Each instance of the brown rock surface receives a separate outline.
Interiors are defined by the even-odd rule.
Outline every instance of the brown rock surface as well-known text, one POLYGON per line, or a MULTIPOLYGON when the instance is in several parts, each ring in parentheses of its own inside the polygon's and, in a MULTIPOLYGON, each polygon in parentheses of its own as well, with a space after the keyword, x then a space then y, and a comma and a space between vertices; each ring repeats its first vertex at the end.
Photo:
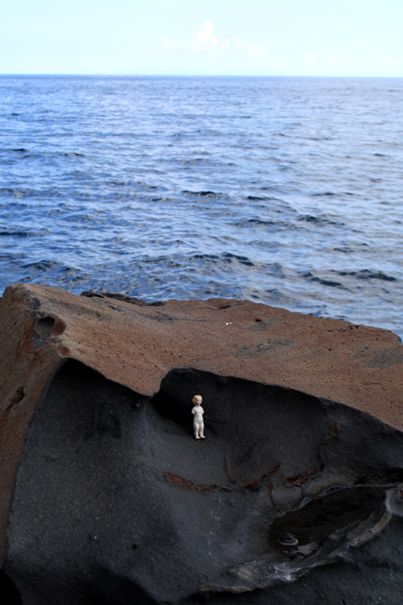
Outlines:
POLYGON ((77 297, 57 288, 17 285, 7 289, 1 303, 2 340, 1 347, 2 375, 22 384, 24 374, 31 369, 25 365, 32 362, 35 368, 35 382, 38 383, 38 370, 47 367, 46 381, 59 362, 65 358, 76 359, 98 371, 108 378, 145 395, 151 395, 158 390, 162 379, 173 368, 187 367, 294 389, 341 402, 367 412, 396 428, 403 429, 403 347, 397 335, 387 331, 330 319, 321 319, 249 302, 215 299, 204 301, 170 301, 160 305, 150 305, 103 296, 77 297), (14 376, 17 369, 22 376, 14 376))
MULTIPOLYGON (((403 347, 398 337, 390 332, 328 319, 320 319, 248 302, 216 299, 205 301, 170 302, 149 305, 133 300, 103 295, 75 296, 54 288, 22 285, 7 288, 0 304, 0 323, 2 330, 0 357, 1 376, 0 397, 0 493, 0 549, 2 561, 7 557, 6 530, 15 489, 17 473, 27 440, 27 432, 36 409, 47 393, 54 378, 67 360, 73 360, 95 371, 111 382, 128 388, 141 398, 152 398, 158 394, 163 380, 174 370, 183 369, 300 392, 314 398, 336 402, 368 414, 399 432, 403 427, 403 347)), ((274 465, 241 483, 244 490, 253 485, 257 489, 262 481, 270 481, 278 466, 274 465)), ((291 491, 317 473, 308 469, 305 476, 289 476, 287 486, 291 491)), ((197 484, 192 478, 185 479, 178 475, 182 487, 197 484)), ((199 492, 206 492, 209 482, 200 481, 199 492)), ((166 475, 175 484, 176 472, 166 475)), ((217 490, 220 480, 211 487, 217 490)))

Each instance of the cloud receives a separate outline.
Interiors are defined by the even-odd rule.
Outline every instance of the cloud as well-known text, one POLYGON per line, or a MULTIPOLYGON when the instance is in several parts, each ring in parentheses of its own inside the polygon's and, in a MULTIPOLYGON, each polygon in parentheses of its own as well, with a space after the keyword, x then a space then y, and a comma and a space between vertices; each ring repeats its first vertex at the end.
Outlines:
POLYGON ((226 41, 220 40, 214 33, 214 24, 210 21, 204 21, 201 26, 199 30, 194 34, 192 39, 189 45, 191 50, 199 52, 215 53, 217 50, 226 48, 226 41))
POLYGON ((190 40, 184 41, 177 40, 169 37, 164 37, 162 43, 165 48, 185 50, 197 54, 201 54, 215 56, 236 52, 245 55, 250 58, 255 59, 262 57, 264 53, 264 49, 253 43, 241 39, 237 37, 223 38, 215 34, 213 21, 206 20, 202 22, 198 30, 195 32, 190 40))
POLYGON ((381 55, 376 58, 375 62, 377 65, 389 67, 402 67, 402 61, 397 58, 397 57, 389 55, 381 55))

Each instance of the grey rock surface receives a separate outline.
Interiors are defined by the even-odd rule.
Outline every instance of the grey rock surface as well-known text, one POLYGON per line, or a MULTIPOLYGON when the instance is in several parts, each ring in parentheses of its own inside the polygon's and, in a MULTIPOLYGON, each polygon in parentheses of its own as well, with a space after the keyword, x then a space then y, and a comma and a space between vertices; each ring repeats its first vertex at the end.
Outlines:
POLYGON ((403 589, 403 579, 397 555, 403 544, 403 524, 398 515, 389 529, 392 517, 384 505, 385 493, 403 480, 402 456, 403 434, 354 409, 291 390, 189 370, 170 372, 153 399, 138 395, 72 360, 61 367, 33 417, 20 466, 8 531, 8 560, 5 570, 13 580, 25 605, 88 603, 238 603, 311 603, 325 594, 327 603, 376 603, 382 595, 397 605, 403 589), (196 442, 192 437, 189 404, 193 392, 203 392, 206 403, 206 442, 196 442), (298 547, 282 547, 277 539, 287 531, 298 538, 298 547), (381 583, 372 590, 374 567, 381 583), (387 579, 394 577, 393 583, 386 592, 387 579), (337 580, 338 590, 330 589, 337 580))
MULTIPOLYGON (((298 388, 271 362, 270 328, 265 327, 266 367, 258 344, 254 343, 255 354, 243 366, 237 351, 250 350, 250 329, 242 333, 240 317, 232 372, 223 371, 231 366, 231 357, 222 360, 223 332, 210 333, 190 364, 195 341, 188 336, 196 323, 206 329, 206 317, 223 313, 223 302, 188 309, 185 302, 171 312, 164 306, 151 309, 135 303, 111 299, 83 300, 47 289, 23 289, 13 293, 16 337, 3 345, 9 356, 3 360, 0 442, 1 480, 0 521, 6 517, 0 589, 1 602, 12 605, 135 605, 211 603, 215 605, 337 605, 376 604, 401 605, 403 590, 403 437, 396 413, 401 407, 388 380, 401 380, 401 362, 360 372, 354 376, 358 395, 355 404, 326 396, 338 388, 335 376, 318 378, 316 387, 298 388), (192 436, 191 399, 196 392, 204 395, 206 441, 196 441, 192 436), (104 324, 103 305, 131 324, 128 333, 141 336, 118 343, 113 323, 104 324), (388 396, 388 408, 374 415, 371 378, 388 396), (175 363, 163 367, 158 348, 168 341, 176 342, 175 363), (182 322, 186 312, 189 330, 171 325, 182 322), (392 409, 396 423, 383 421, 392 409), (153 372, 158 373, 157 388, 151 388, 153 372), (149 350, 146 344, 145 321, 149 332, 149 350), (176 362, 183 354, 182 367, 176 362)), ((294 343, 303 340, 302 319, 287 316, 287 342, 297 328, 294 343)), ((345 363, 365 347, 366 337, 354 335, 345 363)), ((256 306, 237 307, 248 327, 257 313, 256 306)), ((379 333, 380 348, 399 349, 395 339, 379 333)), ((306 365, 306 385, 311 385, 317 369, 306 365)), ((336 366, 345 378, 339 345, 336 366)), ((331 322, 333 331, 339 328, 351 333, 342 322, 331 322)), ((14 317, 3 305, 3 321, 14 317)), ((259 314, 272 313, 259 305, 259 314)), ((307 318, 308 333, 314 320, 307 318)), ((330 325, 319 321, 319 330, 330 325)))

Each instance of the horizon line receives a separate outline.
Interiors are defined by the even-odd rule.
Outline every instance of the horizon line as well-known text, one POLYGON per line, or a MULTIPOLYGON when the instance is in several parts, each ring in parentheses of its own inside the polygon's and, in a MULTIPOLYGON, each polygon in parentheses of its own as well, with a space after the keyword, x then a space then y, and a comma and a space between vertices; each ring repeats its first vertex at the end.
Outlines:
POLYGON ((342 78, 351 79, 402 79, 403 75, 350 75, 318 74, 238 74, 229 74, 181 73, 171 73, 167 74, 157 73, 95 73, 87 72, 83 73, 65 72, 37 72, 33 73, 27 72, 0 72, 0 77, 127 77, 138 78, 142 77, 149 78, 155 77, 160 78, 177 78, 181 77, 188 78, 266 78, 329 78, 338 79, 342 78))

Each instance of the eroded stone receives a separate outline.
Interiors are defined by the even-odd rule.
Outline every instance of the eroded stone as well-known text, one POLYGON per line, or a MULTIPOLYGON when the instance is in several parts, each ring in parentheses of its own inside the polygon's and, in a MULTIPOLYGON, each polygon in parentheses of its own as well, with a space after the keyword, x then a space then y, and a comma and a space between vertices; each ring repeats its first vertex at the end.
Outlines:
POLYGON ((394 558, 403 537, 400 498, 403 470, 398 391, 402 367, 393 363, 374 368, 357 355, 368 339, 383 349, 401 346, 392 334, 370 329, 349 330, 347 323, 309 318, 249 303, 209 301, 202 303, 169 303, 156 307, 105 297, 78 298, 52 289, 22 286, 10 290, 2 302, 2 322, 14 322, 7 342, 3 342, 3 368, 10 367, 2 388, 2 497, 3 583, 25 605, 84 603, 102 605, 169 603, 192 605, 204 601, 216 604, 258 605, 290 603, 312 604, 312 590, 326 594, 326 603, 351 605, 388 595, 388 604, 397 605, 403 586, 394 558), (190 405, 194 393, 204 395, 206 442, 192 439, 190 405), (330 366, 320 353, 330 337, 335 358, 330 366), (374 383, 388 405, 380 406, 372 400, 374 383), (38 317, 52 317, 45 325, 38 343, 38 317), (281 537, 290 533, 298 543, 281 545, 281 537), (354 375, 347 369, 355 350, 354 375), (335 334, 348 335, 344 345, 335 334), (393 588, 385 587, 394 572, 393 588), (317 366, 312 363, 315 340, 317 366), (277 359, 288 346, 288 357, 277 359), (349 561, 359 561, 354 572, 349 561), (367 588, 376 576, 378 585, 367 588), (68 358, 58 352, 67 349, 68 358))

